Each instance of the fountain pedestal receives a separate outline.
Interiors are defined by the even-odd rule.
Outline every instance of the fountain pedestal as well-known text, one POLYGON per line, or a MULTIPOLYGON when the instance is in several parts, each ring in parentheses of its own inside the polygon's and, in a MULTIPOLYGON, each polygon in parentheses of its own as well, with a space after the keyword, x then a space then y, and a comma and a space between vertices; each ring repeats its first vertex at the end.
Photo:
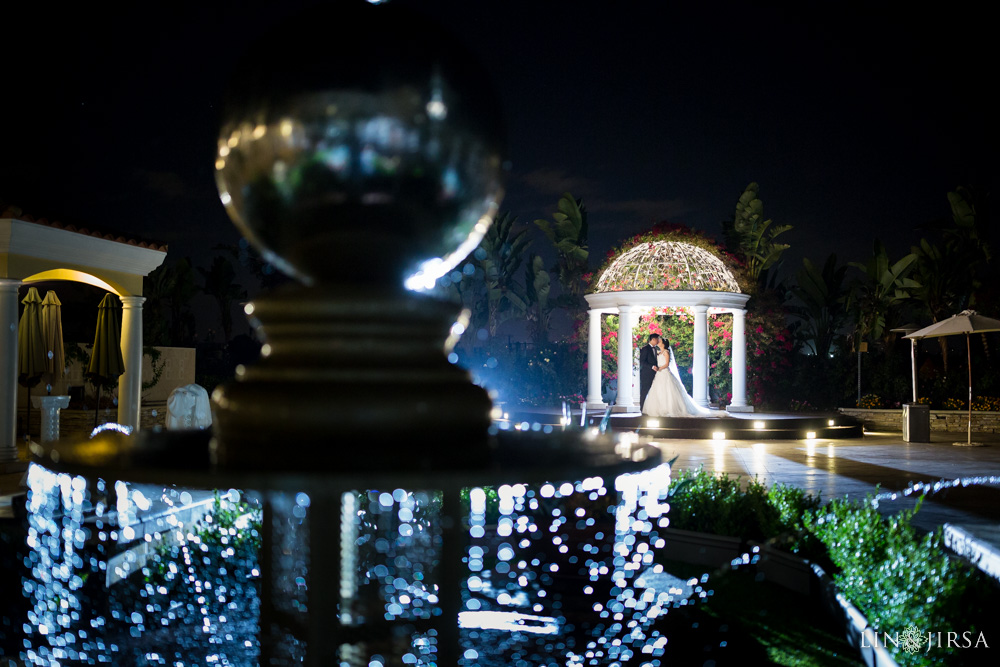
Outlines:
POLYGON ((59 439, 60 432, 60 410, 68 407, 70 399, 69 395, 59 395, 55 396, 48 395, 44 396, 32 396, 32 403, 34 407, 40 409, 40 442, 51 442, 59 439))

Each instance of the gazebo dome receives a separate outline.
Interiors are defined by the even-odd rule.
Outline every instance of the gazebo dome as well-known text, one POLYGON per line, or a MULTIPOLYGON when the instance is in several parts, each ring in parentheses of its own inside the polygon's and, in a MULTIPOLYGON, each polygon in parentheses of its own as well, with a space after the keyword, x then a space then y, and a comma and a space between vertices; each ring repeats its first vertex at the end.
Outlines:
POLYGON ((653 241, 639 244, 621 254, 601 275, 595 292, 646 291, 715 291, 737 293, 741 292, 735 277, 723 261, 708 251, 688 243, 669 241, 653 241))

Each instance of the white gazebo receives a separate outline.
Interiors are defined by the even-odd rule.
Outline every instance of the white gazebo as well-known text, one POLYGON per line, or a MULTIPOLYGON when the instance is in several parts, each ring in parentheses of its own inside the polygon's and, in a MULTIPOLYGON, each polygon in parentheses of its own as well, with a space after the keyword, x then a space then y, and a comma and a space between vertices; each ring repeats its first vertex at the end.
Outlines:
POLYGON ((614 411, 639 412, 639 377, 635 362, 632 329, 640 313, 659 307, 685 307, 693 313, 694 325, 693 360, 693 399, 701 406, 709 406, 708 313, 733 313, 732 362, 732 402, 728 409, 732 412, 753 412, 746 399, 746 367, 745 308, 750 295, 742 293, 734 276, 722 260, 707 250, 688 243, 662 240, 641 243, 623 252, 600 276, 595 293, 584 295, 589 306, 587 406, 591 409, 602 409, 606 407, 601 394, 601 317, 610 313, 619 314, 617 379, 618 391, 614 411))
POLYGON ((122 329, 122 351, 126 369, 119 381, 118 422, 135 428, 139 426, 141 391, 143 278, 161 264, 166 256, 166 247, 49 222, 43 219, 37 221, 16 211, 0 211, 0 465, 16 459, 16 434, 18 355, 18 313, 19 289, 22 285, 44 281, 65 280, 87 283, 114 293, 121 299, 123 306, 122 329))

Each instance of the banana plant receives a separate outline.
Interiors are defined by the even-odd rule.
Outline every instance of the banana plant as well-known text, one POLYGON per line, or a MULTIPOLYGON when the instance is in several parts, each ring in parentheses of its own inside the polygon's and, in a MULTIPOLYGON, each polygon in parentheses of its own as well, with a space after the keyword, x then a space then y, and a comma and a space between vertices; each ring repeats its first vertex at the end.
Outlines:
POLYGON ((797 272, 795 284, 790 290, 798 302, 791 306, 792 313, 802 321, 800 336, 807 346, 819 357, 826 358, 839 330, 844 326, 847 320, 845 279, 848 267, 845 265, 837 266, 837 255, 831 254, 820 269, 807 258, 803 258, 803 267, 797 272))
POLYGON ((549 273, 544 267, 544 260, 540 256, 533 254, 526 265, 525 290, 528 307, 527 315, 533 341, 538 345, 542 345, 548 342, 548 333, 552 308, 549 299, 551 288, 551 278, 549 273))
POLYGON ((764 220, 762 201, 758 198, 759 185, 755 182, 749 184, 738 200, 733 219, 727 223, 726 235, 730 243, 736 247, 747 263, 747 270, 752 284, 759 287, 766 281, 767 271, 779 262, 782 254, 790 245, 774 241, 777 237, 793 228, 791 225, 774 225, 771 219, 764 220))
POLYGON ((921 286, 918 282, 908 277, 915 267, 917 256, 911 253, 891 264, 887 252, 881 241, 875 240, 871 258, 865 263, 853 262, 849 265, 860 270, 862 274, 852 282, 848 306, 854 317, 857 332, 862 340, 868 339, 885 342, 890 336, 888 322, 898 311, 899 305, 912 297, 912 292, 921 286))
POLYGON ((554 213, 551 220, 537 219, 535 223, 553 245, 557 254, 556 270, 566 306, 578 306, 585 287, 582 277, 586 272, 589 257, 587 211, 581 200, 574 198, 568 191, 560 199, 557 205, 558 210, 554 213))

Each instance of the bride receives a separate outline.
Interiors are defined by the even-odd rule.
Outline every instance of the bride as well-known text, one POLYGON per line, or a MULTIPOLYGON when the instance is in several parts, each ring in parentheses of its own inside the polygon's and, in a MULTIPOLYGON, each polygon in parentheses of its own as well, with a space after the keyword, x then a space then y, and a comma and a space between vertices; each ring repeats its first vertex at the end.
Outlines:
POLYGON ((717 416, 713 411, 696 404, 687 392, 681 381, 675 361, 675 357, 669 347, 669 341, 661 338, 658 345, 657 366, 653 382, 642 408, 642 413, 649 416, 660 417, 713 417, 717 416))

